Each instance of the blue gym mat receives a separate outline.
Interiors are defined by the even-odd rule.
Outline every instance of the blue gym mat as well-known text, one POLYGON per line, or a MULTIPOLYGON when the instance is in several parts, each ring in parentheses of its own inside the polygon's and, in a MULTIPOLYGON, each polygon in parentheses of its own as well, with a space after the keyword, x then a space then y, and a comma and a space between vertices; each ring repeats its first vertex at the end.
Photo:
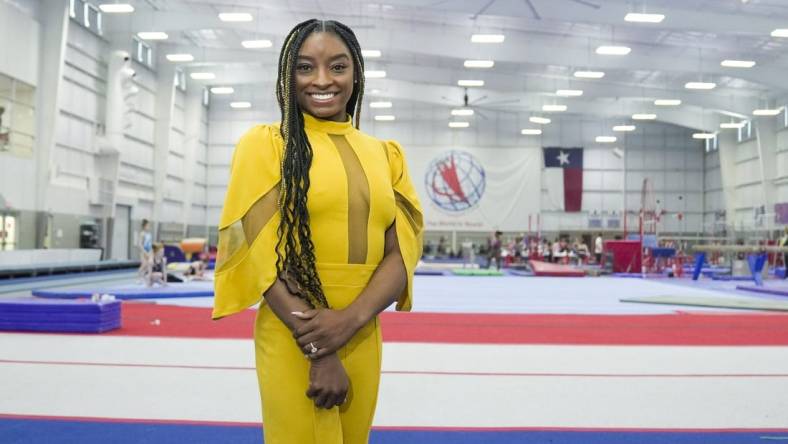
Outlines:
POLYGON ((52 299, 69 299, 88 298, 96 293, 113 295, 117 299, 127 300, 140 299, 150 299, 196 297, 210 297, 214 296, 213 281, 199 281, 186 283, 170 283, 166 286, 159 286, 147 287, 141 284, 134 284, 101 288, 57 289, 35 290, 31 293, 37 297, 52 299))
POLYGON ((47 300, 28 298, 22 299, 10 299, 0 300, 0 331, 69 332, 100 333, 121 327, 121 301, 94 302, 87 300, 47 300))
MULTIPOLYGON (((55 442, 89 444, 137 444, 222 443, 245 444, 263 444, 261 428, 254 426, 227 426, 183 424, 100 422, 32 419, 0 419, 0 442, 7 444, 49 444, 55 442)), ((764 443, 764 439, 788 440, 787 434, 767 431, 728 432, 634 431, 479 431, 457 430, 372 430, 370 444, 519 444, 523 443, 536 444, 732 444, 764 443)))

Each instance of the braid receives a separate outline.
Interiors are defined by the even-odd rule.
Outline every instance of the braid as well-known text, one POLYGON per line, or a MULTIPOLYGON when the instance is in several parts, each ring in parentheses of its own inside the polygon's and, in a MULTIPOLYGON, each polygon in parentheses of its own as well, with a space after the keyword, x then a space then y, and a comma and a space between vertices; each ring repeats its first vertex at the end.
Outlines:
POLYGON ((320 21, 313 19, 297 24, 286 37, 279 58, 276 94, 281 113, 280 133, 283 139, 285 148, 281 164, 281 179, 278 205, 281 217, 278 228, 277 257, 276 266, 277 274, 291 292, 304 300, 313 307, 329 307, 318 275, 307 207, 307 196, 310 185, 309 172, 312 163, 313 151, 304 128, 304 119, 295 93, 296 85, 295 71, 299 50, 308 36, 315 32, 332 32, 344 41, 352 55, 356 80, 350 99, 346 107, 346 112, 355 118, 355 128, 359 126, 364 85, 363 60, 359 43, 351 29, 336 21, 320 21))

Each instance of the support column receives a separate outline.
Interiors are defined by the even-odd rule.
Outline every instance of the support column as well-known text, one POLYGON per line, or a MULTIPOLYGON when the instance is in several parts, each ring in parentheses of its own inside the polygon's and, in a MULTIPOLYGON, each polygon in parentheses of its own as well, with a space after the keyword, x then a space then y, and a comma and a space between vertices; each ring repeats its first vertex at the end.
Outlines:
MULTIPOLYGON (((736 150, 738 146, 737 136, 735 131, 723 131, 718 134, 718 150, 722 191, 723 197, 724 208, 726 212, 726 224, 735 223, 736 209, 736 150)), ((728 234, 731 235, 730 230, 728 234)))
MULTIPOLYGON (((776 201, 776 188, 773 183, 777 177, 777 143, 775 129, 775 117, 756 117, 753 121, 759 158, 761 177, 761 184, 763 195, 763 203, 766 213, 770 214, 774 212, 774 205, 776 201)), ((766 217, 764 227, 771 232, 774 227, 774 217, 766 217)))
POLYGON ((160 51, 157 60, 156 108, 156 116, 154 136, 154 197, 152 217, 154 237, 158 237, 159 228, 163 215, 164 190, 166 183, 168 157, 170 142, 170 136, 175 97, 175 65, 167 60, 164 55, 164 51, 160 51))
POLYGON ((196 161, 199 147, 200 131, 202 123, 202 89, 195 86, 188 89, 187 92, 184 105, 184 137, 183 141, 184 157, 184 196, 182 207, 182 221, 184 225, 183 237, 188 236, 188 225, 190 224, 192 212, 192 206, 194 199, 196 161))
POLYGON ((54 147, 56 127, 59 111, 59 94, 61 87, 69 24, 69 2, 65 0, 50 0, 45 7, 40 7, 40 42, 38 84, 36 102, 36 112, 37 116, 35 157, 36 167, 35 196, 36 225, 35 248, 46 248, 50 220, 48 216, 49 206, 47 199, 50 183, 50 176, 52 171, 51 154, 54 147))

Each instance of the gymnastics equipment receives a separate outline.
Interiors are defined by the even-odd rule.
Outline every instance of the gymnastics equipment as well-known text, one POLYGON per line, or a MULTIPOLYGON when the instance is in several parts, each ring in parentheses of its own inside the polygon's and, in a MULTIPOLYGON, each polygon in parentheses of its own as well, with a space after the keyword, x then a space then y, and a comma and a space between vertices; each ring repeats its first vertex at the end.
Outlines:
POLYGON ((745 309, 754 310, 783 311, 788 311, 788 302, 748 298, 684 296, 647 296, 649 297, 629 298, 620 299, 621 302, 640 303, 664 305, 676 305, 718 308, 745 309))
POLYGON ((763 286, 763 278, 762 274, 770 252, 782 254, 788 253, 788 247, 782 247, 771 245, 696 245, 691 248, 697 253, 695 260, 695 266, 693 272, 693 280, 698 280, 700 275, 708 253, 720 252, 723 253, 739 253, 747 255, 747 261, 751 273, 752 279, 758 287, 763 286))
POLYGON ((192 261, 192 255, 196 253, 198 254, 203 252, 206 250, 207 240, 206 238, 184 238, 179 245, 181 249, 184 254, 187 261, 192 261))
POLYGON ((585 271, 569 265, 565 265, 557 264, 534 260, 529 261, 530 264, 535 276, 569 277, 583 277, 586 275, 585 271))
POLYGON ((0 300, 0 330, 5 331, 65 332, 100 333, 121 328, 121 302, 116 300, 45 300, 30 298, 0 300))

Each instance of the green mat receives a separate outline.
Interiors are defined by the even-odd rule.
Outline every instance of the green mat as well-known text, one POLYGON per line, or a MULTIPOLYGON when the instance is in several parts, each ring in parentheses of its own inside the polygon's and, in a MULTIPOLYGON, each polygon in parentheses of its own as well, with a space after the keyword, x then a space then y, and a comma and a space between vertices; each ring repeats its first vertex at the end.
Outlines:
POLYGON ((485 269, 463 268, 452 269, 452 274, 460 276, 502 276, 505 274, 499 270, 491 269, 485 269))
POLYGON ((720 308, 777 311, 788 311, 788 301, 776 301, 751 298, 728 298, 712 297, 690 296, 650 296, 648 297, 630 298, 620 299, 621 302, 641 303, 652 304, 673 305, 694 306, 720 308))

